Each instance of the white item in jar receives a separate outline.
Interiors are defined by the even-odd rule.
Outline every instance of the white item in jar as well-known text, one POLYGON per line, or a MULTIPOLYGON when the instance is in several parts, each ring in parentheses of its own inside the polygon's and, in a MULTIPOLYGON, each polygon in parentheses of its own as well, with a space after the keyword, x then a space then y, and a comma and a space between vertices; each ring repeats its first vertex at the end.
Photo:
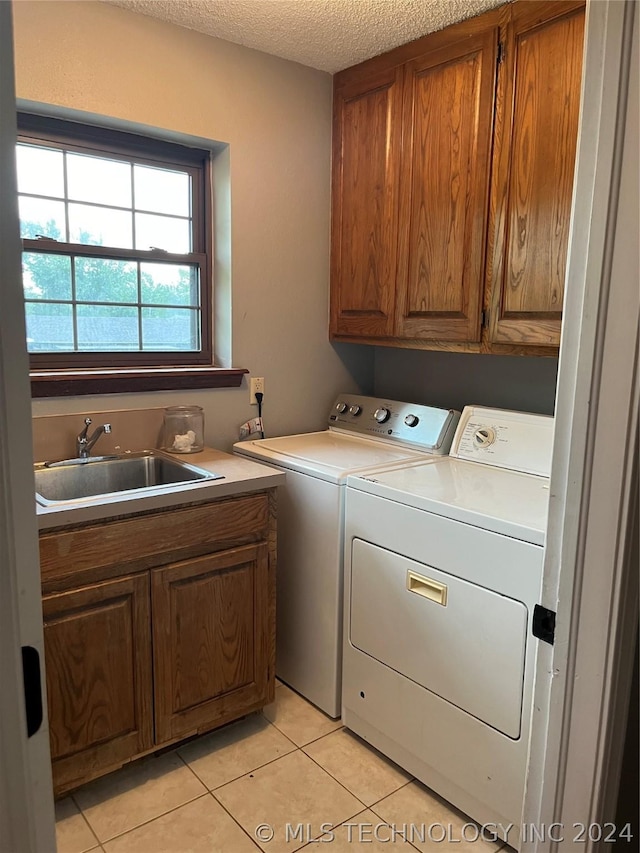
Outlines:
POLYGON ((184 434, 176 434, 173 441, 172 450, 179 452, 189 452, 195 444, 196 440, 196 435, 193 430, 189 430, 184 434))

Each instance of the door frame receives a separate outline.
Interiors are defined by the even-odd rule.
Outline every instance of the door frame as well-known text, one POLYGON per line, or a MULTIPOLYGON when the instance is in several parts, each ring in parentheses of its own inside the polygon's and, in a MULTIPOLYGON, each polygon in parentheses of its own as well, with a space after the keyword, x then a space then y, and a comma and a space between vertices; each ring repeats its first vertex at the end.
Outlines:
POLYGON ((596 851, 600 846, 597 840, 574 841, 582 826, 614 821, 638 620, 638 577, 633 568, 632 543, 638 481, 638 331, 640 291, 638 276, 638 10, 633 2, 593 2, 588 3, 581 115, 559 371, 548 530, 541 604, 557 612, 555 645, 539 643, 524 824, 537 826, 540 835, 524 843, 522 851, 555 851, 562 836, 561 851, 596 851))
POLYGON ((0 444, 0 685, 0 849, 32 853, 55 850, 55 829, 44 677, 43 636, 40 578, 32 464, 31 407, 28 360, 25 343, 24 309, 20 265, 20 252, 15 159, 16 128, 11 3, 0 2, 0 444), (39 653, 44 717, 39 730, 27 738, 21 646, 32 646, 39 653))

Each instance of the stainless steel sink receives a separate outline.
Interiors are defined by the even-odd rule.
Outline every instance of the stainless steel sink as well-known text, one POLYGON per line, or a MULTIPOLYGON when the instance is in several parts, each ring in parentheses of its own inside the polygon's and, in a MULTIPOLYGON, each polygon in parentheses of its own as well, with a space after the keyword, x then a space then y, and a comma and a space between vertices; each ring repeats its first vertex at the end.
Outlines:
POLYGON ((63 460, 59 462, 37 463, 34 467, 37 502, 44 506, 75 502, 126 493, 156 490, 167 490, 177 486, 208 480, 222 479, 222 475, 208 472, 186 462, 156 451, 147 451, 116 456, 63 460))

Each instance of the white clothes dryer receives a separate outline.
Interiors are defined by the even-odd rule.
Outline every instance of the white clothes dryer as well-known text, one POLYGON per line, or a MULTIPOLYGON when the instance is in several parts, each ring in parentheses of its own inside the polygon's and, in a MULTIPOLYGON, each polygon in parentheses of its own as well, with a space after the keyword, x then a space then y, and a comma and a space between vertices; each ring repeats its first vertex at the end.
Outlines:
POLYGON ((326 431, 235 443, 234 452, 286 471, 286 482, 278 492, 278 530, 276 672, 279 678, 332 717, 339 717, 341 708, 342 622, 343 610, 344 496, 347 477, 350 473, 397 465, 447 453, 460 416, 458 412, 377 398, 344 394, 331 407, 326 431))
POLYGON ((356 474, 348 478, 345 519, 345 621, 343 679, 343 723, 479 823, 503 826, 502 837, 517 848, 524 795, 537 639, 532 634, 534 609, 540 598, 553 430, 552 417, 466 406, 462 414, 449 456, 384 471, 356 474))

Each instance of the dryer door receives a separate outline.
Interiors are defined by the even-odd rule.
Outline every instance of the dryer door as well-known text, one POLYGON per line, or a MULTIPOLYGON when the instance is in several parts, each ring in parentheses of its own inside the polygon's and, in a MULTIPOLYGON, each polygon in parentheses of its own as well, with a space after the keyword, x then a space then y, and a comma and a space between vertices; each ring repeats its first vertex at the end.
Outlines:
POLYGON ((349 639, 353 646, 513 739, 520 736, 527 627, 527 607, 520 602, 358 539, 352 541, 351 594, 349 639))

